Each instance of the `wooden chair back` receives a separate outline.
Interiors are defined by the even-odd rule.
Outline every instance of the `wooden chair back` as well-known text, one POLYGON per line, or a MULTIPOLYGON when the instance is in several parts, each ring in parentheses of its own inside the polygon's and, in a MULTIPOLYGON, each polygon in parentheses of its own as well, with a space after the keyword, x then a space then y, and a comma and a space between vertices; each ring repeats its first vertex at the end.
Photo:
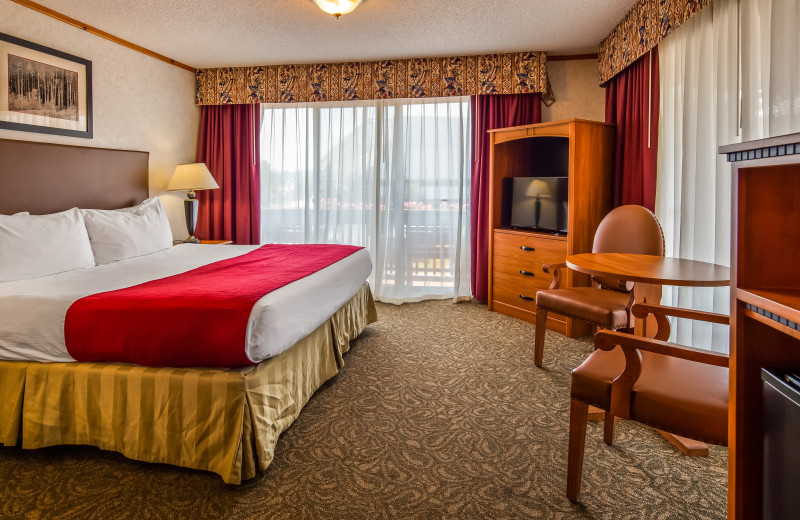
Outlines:
MULTIPOLYGON (((614 209, 605 216, 599 225, 594 238, 592 253, 625 253, 663 256, 665 249, 664 236, 660 224, 654 214, 644 207, 636 205, 625 205, 614 209)), ((602 277, 593 277, 593 280, 601 286, 617 290, 631 291, 634 287, 632 282, 621 283, 618 279, 602 277)))

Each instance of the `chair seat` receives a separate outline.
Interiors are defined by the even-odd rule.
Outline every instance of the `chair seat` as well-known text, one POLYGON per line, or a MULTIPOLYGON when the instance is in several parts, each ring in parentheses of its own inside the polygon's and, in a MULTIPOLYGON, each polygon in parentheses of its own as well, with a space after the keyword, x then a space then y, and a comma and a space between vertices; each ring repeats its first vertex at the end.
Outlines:
MULTIPOLYGON (((727 445, 728 411, 728 369, 642 351, 642 373, 634 385, 631 403, 631 419, 671 433, 714 444, 727 445)), ((578 367, 572 371, 571 397, 609 411, 611 395, 611 382, 624 371, 625 359, 620 346, 611 351, 596 350, 578 367)))
POLYGON ((590 287, 570 288, 541 290, 536 293, 536 301, 537 307, 555 313, 591 322, 607 329, 618 329, 628 326, 628 310, 629 294, 621 292, 590 287))

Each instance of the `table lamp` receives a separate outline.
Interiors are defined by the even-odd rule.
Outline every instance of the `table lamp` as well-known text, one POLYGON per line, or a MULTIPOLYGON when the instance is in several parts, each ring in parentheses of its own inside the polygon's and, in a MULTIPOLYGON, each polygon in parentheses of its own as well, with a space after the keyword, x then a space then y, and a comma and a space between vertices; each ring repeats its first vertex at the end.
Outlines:
POLYGON ((531 183, 526 192, 526 196, 531 198, 535 197, 534 212, 534 227, 539 227, 539 222, 541 214, 542 198, 550 198, 551 196, 548 184, 545 181, 536 179, 531 183))
POLYGON ((199 243, 199 240, 194 235, 196 225, 199 202, 196 198, 195 190, 215 189, 219 188, 217 183, 204 163, 191 163, 178 165, 167 187, 167 191, 188 190, 187 197, 184 201, 186 223, 189 237, 182 242, 187 243, 199 243))

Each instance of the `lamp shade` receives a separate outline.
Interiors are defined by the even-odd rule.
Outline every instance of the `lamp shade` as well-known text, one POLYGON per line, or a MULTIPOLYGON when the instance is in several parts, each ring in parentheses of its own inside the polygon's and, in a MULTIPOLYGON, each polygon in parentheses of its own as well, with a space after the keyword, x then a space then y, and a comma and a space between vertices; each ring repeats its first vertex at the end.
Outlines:
POLYGON ((219 188, 219 186, 204 163, 191 163, 178 165, 167 187, 167 191, 182 190, 197 190, 214 189, 219 188))
POLYGON ((362 0, 312 0, 321 10, 333 15, 337 18, 341 15, 350 13, 358 7, 362 2, 362 0))
POLYGON ((545 181, 536 179, 531 182, 525 194, 526 196, 531 197, 548 198, 551 196, 550 189, 548 185, 545 181))

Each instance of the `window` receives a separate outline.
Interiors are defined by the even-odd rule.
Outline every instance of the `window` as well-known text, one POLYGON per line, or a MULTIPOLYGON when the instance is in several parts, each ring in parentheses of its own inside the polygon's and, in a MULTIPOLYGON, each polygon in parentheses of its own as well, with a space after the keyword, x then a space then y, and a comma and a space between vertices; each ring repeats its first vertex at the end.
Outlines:
POLYGON ((367 247, 375 264, 370 280, 376 299, 395 303, 433 298, 469 298, 469 224, 470 132, 468 98, 370 101, 289 105, 263 105, 261 140, 262 174, 262 243, 346 243, 367 247))

